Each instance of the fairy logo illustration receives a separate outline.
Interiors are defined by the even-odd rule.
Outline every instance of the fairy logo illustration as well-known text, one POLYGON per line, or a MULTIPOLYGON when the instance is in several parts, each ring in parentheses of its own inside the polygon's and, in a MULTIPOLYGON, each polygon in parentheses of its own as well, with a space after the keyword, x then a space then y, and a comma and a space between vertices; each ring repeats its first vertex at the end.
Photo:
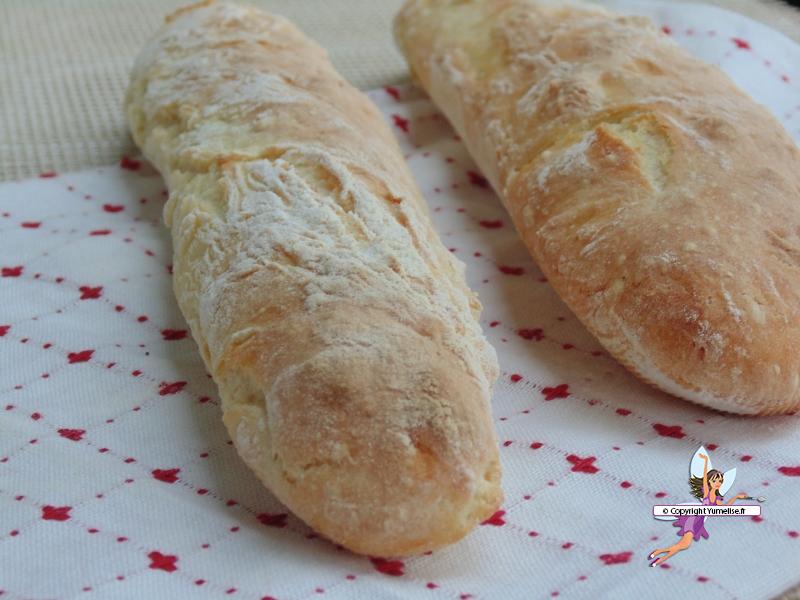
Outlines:
POLYGON ((725 502, 725 497, 733 485, 736 477, 736 467, 724 472, 713 468, 705 448, 701 445, 692 458, 689 469, 690 473, 689 482, 691 494, 698 499, 700 503, 683 503, 679 505, 654 507, 654 517, 659 520, 672 521, 674 526, 679 528, 676 534, 681 538, 674 544, 664 548, 658 548, 649 554, 648 559, 655 559, 649 564, 653 568, 663 563, 676 554, 689 548, 693 542, 703 538, 709 539, 706 519, 710 516, 742 516, 760 514, 760 505, 749 505, 734 509, 706 509, 689 507, 729 507, 739 500, 755 500, 760 503, 765 501, 764 497, 754 498, 744 493, 739 493, 725 502))

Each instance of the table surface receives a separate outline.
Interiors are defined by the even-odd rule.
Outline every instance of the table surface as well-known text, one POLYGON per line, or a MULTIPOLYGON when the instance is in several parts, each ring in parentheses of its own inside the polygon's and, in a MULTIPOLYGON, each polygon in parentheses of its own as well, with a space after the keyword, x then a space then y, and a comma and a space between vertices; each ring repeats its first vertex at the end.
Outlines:
MULTIPOLYGON (((67 171, 114 163, 123 155, 137 152, 128 134, 121 106, 131 64, 145 41, 160 24, 164 14, 188 1, 184 0, 3 0, 0 6, 0 129, 0 181, 32 177, 43 171, 67 171)), ((359 89, 371 89, 408 80, 405 62, 396 49, 391 34, 391 21, 402 0, 251 0, 255 4, 289 18, 327 49, 337 69, 359 89)), ((800 12, 775 0, 704 0, 740 12, 773 26, 800 42, 800 12)))
MULTIPOLYGON (((67 171, 114 163, 123 155, 137 153, 125 125, 121 104, 132 61, 149 35, 159 26, 164 15, 187 0, 38 0, 35 4, 26 0, 4 0, 0 5, 0 112, 0 181, 22 179, 46 171, 67 171)), ((391 20, 403 0, 250 0, 254 4, 286 16, 327 49, 336 68, 359 89, 369 89, 407 81, 408 71, 391 38, 391 20)), ((764 22, 800 42, 800 12, 776 0, 704 0, 764 22)), ((800 600, 800 587, 784 596, 783 600, 800 600)))

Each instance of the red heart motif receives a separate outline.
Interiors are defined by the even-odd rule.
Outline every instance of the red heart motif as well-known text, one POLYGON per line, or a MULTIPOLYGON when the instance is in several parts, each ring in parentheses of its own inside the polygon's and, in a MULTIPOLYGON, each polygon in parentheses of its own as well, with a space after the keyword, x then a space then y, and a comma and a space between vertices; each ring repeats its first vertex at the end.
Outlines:
POLYGON ((24 228, 35 229, 40 227, 41 223, 42 222, 22 222, 21 225, 24 228))
POLYGON ((65 521, 70 519, 70 514, 71 506, 63 506, 59 507, 50 505, 42 506, 42 520, 65 521))
POLYGON ((103 210, 110 213, 115 213, 120 212, 124 210, 124 205, 120 205, 104 204, 103 206, 103 210))
POLYGON ((0 327, 0 337, 4 337, 11 327, 11 325, 3 325, 1 326, 0 327))

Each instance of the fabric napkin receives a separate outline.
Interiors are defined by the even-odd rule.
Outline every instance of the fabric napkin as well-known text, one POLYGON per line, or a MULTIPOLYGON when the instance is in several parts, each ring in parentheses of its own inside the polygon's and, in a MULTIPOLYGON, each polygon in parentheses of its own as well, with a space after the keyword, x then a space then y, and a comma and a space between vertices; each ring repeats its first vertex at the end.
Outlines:
MULTIPOLYGON (((238 458, 222 425, 216 392, 174 301, 171 288, 169 236, 159 219, 166 193, 159 175, 141 159, 124 158, 115 166, 78 173, 43 173, 38 179, 0 185, 0 599, 319 598, 563 598, 642 597, 769 598, 800 582, 800 417, 736 418, 680 401, 640 383, 608 356, 564 306, 529 258, 498 201, 445 120, 421 91, 412 87, 391 87, 369 93, 394 129, 446 245, 467 265, 467 279, 484 304, 482 323, 499 356, 502 373, 494 391, 493 412, 501 446, 506 501, 500 510, 461 542, 428 555, 382 560, 354 555, 317 536, 264 489, 238 458), (652 505, 692 502, 687 481, 689 458, 702 443, 716 468, 739 470, 732 492, 766 497, 761 518, 707 518, 709 536, 657 569, 648 568, 648 552, 678 540, 674 526, 652 519, 652 505)), ((665 3, 618 1, 615 8, 649 15, 696 55, 718 64, 779 117, 793 136, 800 139, 800 48, 782 36, 742 17, 712 7, 678 8, 665 3)))

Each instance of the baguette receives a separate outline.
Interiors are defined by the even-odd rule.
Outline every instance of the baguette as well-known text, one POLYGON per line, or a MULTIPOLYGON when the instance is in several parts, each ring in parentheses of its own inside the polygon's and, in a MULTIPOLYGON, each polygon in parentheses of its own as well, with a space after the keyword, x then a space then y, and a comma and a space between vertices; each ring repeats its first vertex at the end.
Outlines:
POLYGON ((597 6, 517 0, 407 0, 395 20, 395 37, 416 78, 449 119, 502 200, 529 251, 562 299, 613 356, 644 380, 671 394, 720 410, 746 414, 788 413, 800 406, 800 151, 778 121, 737 87, 721 70, 692 57, 645 18, 617 15, 597 6))
POLYGON ((463 265, 440 243, 392 133, 373 104, 335 72, 324 51, 283 18, 233 4, 204 2, 175 11, 137 59, 126 96, 126 112, 133 138, 166 180, 170 195, 163 214, 174 245, 174 292, 204 361, 220 391, 223 420, 240 456, 277 498, 315 530, 352 551, 382 557, 424 552, 456 541, 496 510, 502 498, 497 443, 490 412, 490 389, 499 372, 495 356, 477 322, 481 306, 464 281, 463 265))

